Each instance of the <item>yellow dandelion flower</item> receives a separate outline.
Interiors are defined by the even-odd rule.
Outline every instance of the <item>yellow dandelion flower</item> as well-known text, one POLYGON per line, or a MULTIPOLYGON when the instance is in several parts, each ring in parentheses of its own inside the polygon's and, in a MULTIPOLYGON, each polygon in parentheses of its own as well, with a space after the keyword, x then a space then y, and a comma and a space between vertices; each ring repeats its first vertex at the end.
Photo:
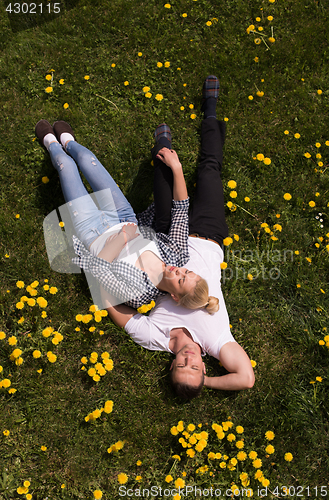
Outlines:
POLYGON ((69 104, 68 103, 64 103, 63 106, 64 109, 68 109, 69 108, 69 104))
POLYGON ((48 82, 49 81, 52 79, 52 75, 48 74, 45 76, 45 78, 48 82))
POLYGON ((255 38, 254 41, 255 44, 258 45, 261 43, 261 39, 259 38, 255 38))
POLYGON ((321 95, 322 94, 322 90, 320 89, 318 89, 317 92, 318 95, 321 95))
POLYGON ((173 477, 170 475, 168 475, 165 477, 165 481, 168 483, 169 483, 173 481, 173 477))
POLYGON ((128 476, 124 473, 119 473, 117 477, 119 484, 123 484, 127 483, 128 479, 128 476))
POLYGON ((231 189, 232 189, 236 188, 237 184, 235 180, 229 180, 227 184, 227 186, 231 189))
POLYGON ((292 197, 290 193, 285 193, 283 197, 285 200, 289 201, 292 197))
POLYGON ((207 21, 206 24, 208 27, 212 25, 212 22, 211 21, 207 21))
POLYGON ((157 67, 160 68, 164 65, 163 64, 162 62, 157 62, 157 67))
POLYGON ((268 445, 265 449, 266 453, 270 455, 271 454, 273 454, 275 452, 275 448, 271 445, 268 445))
POLYGON ((102 498, 103 494, 101 490, 95 490, 93 493, 94 497, 96 500, 100 500, 102 498))
POLYGON ((273 37, 269 37, 268 40, 270 43, 275 43, 275 38, 273 37))
POLYGON ((142 52, 138 52, 139 53, 137 54, 140 58, 142 56, 142 52))
POLYGON ((224 246, 228 246, 233 243, 233 239, 230 237, 228 237, 224 239, 223 242, 224 246))
POLYGON ((64 79, 60 79, 59 82, 60 85, 63 85, 64 83, 64 79))
POLYGON ((111 413, 113 410, 113 401, 109 400, 105 402, 104 408, 104 412, 107 413, 111 413))
POLYGON ((255 459, 255 461, 254 459, 252 464, 254 468, 260 468, 262 465, 262 460, 258 458, 255 459))
POLYGON ((249 100, 253 100, 253 96, 251 95, 249 95, 248 98, 249 100))
POLYGON ((127 86, 129 85, 129 81, 125 80, 127 81, 124 81, 124 85, 127 86))
POLYGON ((247 278, 250 282, 251 281, 253 280, 253 275, 250 273, 248 273, 247 278))
POLYGON ((155 98, 157 101, 161 101, 163 99, 163 95, 161 94, 156 94, 155 98))
POLYGON ((89 75, 85 75, 84 78, 85 80, 89 80, 90 78, 90 76, 89 75))
POLYGON ((270 165, 271 163, 271 159, 267 157, 263 159, 263 161, 265 165, 270 165))
POLYGON ((53 87, 50 86, 46 88, 45 91, 46 93, 50 93, 53 92, 53 87))
POLYGON ((309 204, 309 206, 313 208, 314 206, 315 208, 315 202, 314 201, 310 201, 309 204))
MULTIPOLYGON (((265 433, 265 438, 270 441, 271 440, 273 440, 275 436, 274 432, 272 431, 268 431, 266 432, 265 433)), ((250 458, 252 458, 251 456, 250 458)))
POLYGON ((170 68, 170 63, 171 62, 167 61, 164 63, 164 67, 168 68, 169 66, 170 68))
POLYGON ((299 133, 295 133, 294 136, 297 140, 298 139, 300 138, 300 134, 299 133))
POLYGON ((289 453, 285 453, 284 458, 285 460, 289 462, 293 460, 293 456, 292 454, 288 452, 289 453))
POLYGON ((184 18, 188 17, 187 16, 187 13, 183 13, 182 16, 184 18))

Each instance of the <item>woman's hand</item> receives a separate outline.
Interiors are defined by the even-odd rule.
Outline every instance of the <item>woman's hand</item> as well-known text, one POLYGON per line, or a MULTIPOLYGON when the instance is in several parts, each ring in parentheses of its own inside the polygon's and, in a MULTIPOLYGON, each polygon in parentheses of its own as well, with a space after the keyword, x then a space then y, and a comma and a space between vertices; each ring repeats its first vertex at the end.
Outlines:
POLYGON ((123 234, 125 240, 125 244, 126 243, 131 240, 134 239, 140 235, 136 234, 137 229, 137 225, 132 223, 128 223, 122 227, 119 233, 119 234, 123 234))
POLYGON ((179 159, 177 153, 173 150, 165 147, 160 150, 156 156, 159 159, 169 167, 173 172, 182 169, 182 166, 179 159))
POLYGON ((117 258, 127 242, 137 237, 140 234, 136 234, 137 225, 132 223, 128 223, 121 228, 120 232, 117 233, 108 237, 102 250, 97 256, 109 262, 113 262, 113 260, 117 258))

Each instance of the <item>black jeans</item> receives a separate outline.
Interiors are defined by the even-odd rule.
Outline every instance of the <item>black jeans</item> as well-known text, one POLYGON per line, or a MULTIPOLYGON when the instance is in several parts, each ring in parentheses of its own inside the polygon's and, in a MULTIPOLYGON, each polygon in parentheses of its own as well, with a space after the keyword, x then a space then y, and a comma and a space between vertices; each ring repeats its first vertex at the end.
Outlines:
MULTIPOLYGON (((222 246, 223 239, 228 236, 228 229, 225 218, 223 187, 220 174, 223 160, 223 149, 225 138, 225 123, 214 118, 208 118, 203 120, 201 127, 201 147, 200 160, 197 170, 196 190, 192 207, 189 214, 189 233, 214 240, 222 246)), ((173 197, 173 180, 172 171, 160 160, 155 157, 163 145, 157 143, 152 150, 152 156, 154 163, 154 197, 156 217, 156 232, 168 233, 170 226, 172 201, 173 197)))

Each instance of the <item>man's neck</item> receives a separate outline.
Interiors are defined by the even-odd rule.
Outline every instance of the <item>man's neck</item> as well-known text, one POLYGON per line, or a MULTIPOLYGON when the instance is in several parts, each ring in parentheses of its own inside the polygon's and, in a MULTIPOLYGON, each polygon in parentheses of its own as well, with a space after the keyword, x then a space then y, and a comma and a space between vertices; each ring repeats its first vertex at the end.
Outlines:
POLYGON ((174 354, 175 352, 175 354, 181 350, 187 343, 191 343, 192 342, 199 346, 201 353, 201 349, 199 345, 200 344, 195 343, 191 335, 188 330, 184 327, 180 328, 175 328, 170 331, 170 336, 169 347, 174 354))

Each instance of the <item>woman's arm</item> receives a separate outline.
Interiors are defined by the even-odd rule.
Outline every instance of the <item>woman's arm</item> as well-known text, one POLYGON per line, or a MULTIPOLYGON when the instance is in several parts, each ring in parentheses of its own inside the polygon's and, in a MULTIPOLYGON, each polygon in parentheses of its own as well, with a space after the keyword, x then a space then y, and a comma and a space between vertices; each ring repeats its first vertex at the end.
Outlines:
POLYGON ((170 150, 164 147, 157 153, 157 158, 164 162, 172 171, 173 175, 173 199, 176 201, 184 200, 188 198, 188 195, 184 176, 181 163, 180 162, 177 154, 174 150, 170 150))
POLYGON ((134 315, 138 314, 136 310, 128 306, 121 304, 113 306, 112 304, 116 302, 116 298, 110 294, 101 286, 101 299, 102 297, 103 308, 107 310, 110 317, 115 324, 120 327, 124 328, 126 324, 134 315))
POLYGON ((100 253, 99 252, 98 257, 110 262, 117 258, 127 242, 139 236, 136 234, 137 226, 134 224, 128 224, 123 226, 120 232, 116 234, 109 237, 100 253))

